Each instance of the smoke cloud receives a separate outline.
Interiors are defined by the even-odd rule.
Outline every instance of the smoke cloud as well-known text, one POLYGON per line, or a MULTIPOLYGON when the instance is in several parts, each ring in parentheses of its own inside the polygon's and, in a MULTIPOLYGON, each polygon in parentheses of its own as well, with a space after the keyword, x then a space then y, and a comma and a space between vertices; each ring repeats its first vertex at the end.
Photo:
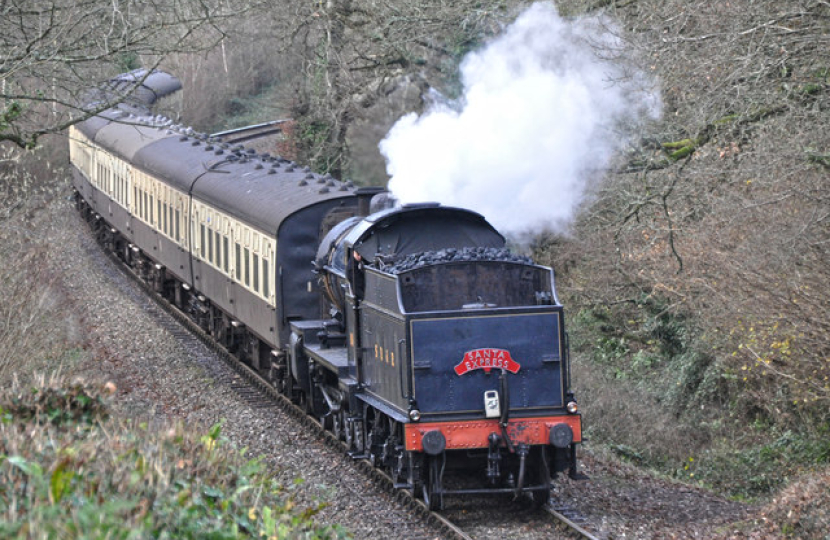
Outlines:
POLYGON ((644 74, 632 70, 631 63, 623 61, 625 50, 609 21, 602 18, 562 19, 551 3, 537 3, 528 8, 501 36, 482 49, 466 56, 460 67, 463 92, 458 100, 450 101, 438 96, 421 116, 412 113, 401 118, 380 144, 390 177, 389 188, 402 203, 433 201, 477 210, 504 233, 522 233, 532 228, 564 229, 571 222, 591 180, 607 166, 615 150, 626 141, 624 133, 641 119, 659 114, 659 95, 649 89, 654 86, 644 74))

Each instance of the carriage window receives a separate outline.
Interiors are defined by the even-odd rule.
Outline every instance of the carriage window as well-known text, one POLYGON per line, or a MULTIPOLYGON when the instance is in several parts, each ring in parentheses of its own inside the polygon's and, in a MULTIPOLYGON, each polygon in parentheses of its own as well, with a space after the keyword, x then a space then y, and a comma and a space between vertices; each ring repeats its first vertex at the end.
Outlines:
POLYGON ((250 287, 250 250, 246 247, 244 250, 244 256, 243 260, 244 268, 244 282, 246 286, 250 287))
POLYGON ((200 239, 199 252, 203 259, 205 254, 206 238, 206 233, 204 224, 200 224, 200 239))
POLYGON ((180 229, 180 212, 177 208, 175 211, 175 237, 177 242, 181 242, 180 229))
POLYGON ((263 259, 262 264, 263 262, 263 294, 267 300, 270 296, 269 281, 269 264, 267 259, 263 259))
POLYGON ((154 199, 153 195, 149 195, 149 217, 148 221, 151 225, 155 223, 154 216, 154 199))
POLYGON ((225 272, 229 274, 229 240, 227 237, 223 237, 223 261, 224 265, 223 267, 225 272))
POLYGON ((222 256, 220 240, 220 234, 218 231, 214 233, 215 238, 216 254, 216 258, 215 263, 218 269, 221 267, 222 260, 222 256))
POLYGON ((158 218, 157 229, 161 229, 162 222, 163 218, 162 205, 161 198, 157 199, 157 205, 158 212, 157 214, 158 218))
POLYGON ((236 265, 236 269, 235 273, 236 275, 236 279, 241 282, 242 263, 241 254, 241 245, 238 243, 235 244, 236 265))
POLYGON ((256 253, 253 256, 253 289, 259 293, 259 257, 256 253))
POLYGON ((214 263, 213 244, 213 235, 212 231, 208 230, 207 233, 207 241, 208 239, 207 248, 207 260, 212 263, 214 263))

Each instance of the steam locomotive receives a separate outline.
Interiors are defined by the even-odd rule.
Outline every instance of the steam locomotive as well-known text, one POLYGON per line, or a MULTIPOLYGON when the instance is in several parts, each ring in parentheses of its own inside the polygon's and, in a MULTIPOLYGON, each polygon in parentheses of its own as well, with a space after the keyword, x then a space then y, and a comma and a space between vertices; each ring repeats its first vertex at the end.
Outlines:
POLYGON ((69 145, 77 205, 104 243, 166 299, 189 314, 213 338, 263 376, 346 443, 353 458, 367 459, 390 474, 397 486, 422 497, 431 509, 442 508, 445 496, 486 493, 528 494, 535 505, 549 501, 551 476, 559 471, 576 475, 576 449, 581 440, 581 420, 569 381, 569 362, 562 307, 556 296, 552 270, 506 250, 504 237, 476 212, 429 203, 390 207, 384 189, 360 188, 278 157, 230 144, 150 114, 155 100, 180 88, 177 78, 163 72, 140 70, 120 75, 90 98, 93 107, 102 96, 124 96, 120 103, 69 129, 69 145))

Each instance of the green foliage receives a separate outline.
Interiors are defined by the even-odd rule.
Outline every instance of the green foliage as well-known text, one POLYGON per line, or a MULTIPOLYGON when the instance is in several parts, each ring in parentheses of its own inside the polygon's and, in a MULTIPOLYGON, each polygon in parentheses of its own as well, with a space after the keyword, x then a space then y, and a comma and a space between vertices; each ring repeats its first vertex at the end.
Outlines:
POLYGON ((298 149, 302 155, 301 161, 307 162, 314 171, 321 174, 330 173, 339 174, 343 157, 342 148, 332 141, 336 138, 334 126, 324 120, 307 117, 298 122, 296 137, 298 149))
POLYGON ((679 141, 665 142, 661 144, 662 148, 667 152, 670 159, 674 161, 684 158, 690 155, 700 146, 703 141, 699 138, 691 139, 687 138, 679 141))
POLYGON ((228 99, 222 115, 217 115, 212 131, 218 131, 246 126, 284 118, 289 116, 279 104, 279 94, 281 87, 278 81, 273 81, 269 84, 265 84, 256 89, 254 93, 248 95, 234 96, 228 99))
POLYGON ((247 460, 221 437, 221 423, 212 427, 201 437, 191 435, 178 426, 151 432, 146 426, 105 420, 106 403, 90 389, 78 385, 63 389, 39 389, 13 397, 4 396, 0 432, 0 538, 48 537, 53 538, 298 538, 319 539, 349 537, 341 527, 316 525, 311 519, 326 505, 298 508, 289 491, 275 482, 267 473, 260 459, 247 460), (64 411, 53 415, 55 407, 64 411))
POLYGON ((47 387, 43 388, 34 387, 29 391, 10 397, 7 404, 4 408, 6 413, 17 420, 39 423, 49 422, 54 424, 73 423, 93 424, 107 418, 107 411, 101 397, 90 393, 90 389, 79 383, 75 383, 66 387, 52 388, 47 387))
POLYGON ((764 496, 775 490, 779 489, 792 477, 807 470, 824 467, 830 464, 830 439, 824 436, 800 434, 792 431, 785 431, 766 442, 745 447, 740 449, 726 446, 708 449, 694 460, 675 470, 674 476, 678 478, 692 479, 710 487, 726 492, 739 499, 752 499, 764 496))
POLYGON ((24 110, 22 105, 16 101, 10 101, 0 113, 0 132, 3 132, 10 128, 13 123, 21 116, 24 110))
POLYGON ((119 74, 137 69, 141 67, 141 63, 138 54, 132 51, 125 51, 116 58, 116 66, 119 74))
POLYGON ((628 445, 622 444, 611 444, 610 449, 620 458, 625 461, 632 462, 639 465, 645 464, 646 460, 642 454, 636 449, 628 445))
POLYGON ((626 367, 633 366, 640 370, 647 367, 656 366, 685 352, 690 339, 689 321, 685 315, 674 312, 666 300, 654 295, 644 295, 639 299, 618 305, 613 308, 606 306, 593 306, 581 309, 573 320, 574 346, 577 350, 590 349, 593 359, 598 362, 626 367), (630 354, 632 362, 628 362, 630 354))
POLYGON ((811 148, 805 148, 805 151, 808 161, 822 166, 827 169, 830 169, 830 153, 827 152, 823 153, 815 151, 815 149, 811 148))

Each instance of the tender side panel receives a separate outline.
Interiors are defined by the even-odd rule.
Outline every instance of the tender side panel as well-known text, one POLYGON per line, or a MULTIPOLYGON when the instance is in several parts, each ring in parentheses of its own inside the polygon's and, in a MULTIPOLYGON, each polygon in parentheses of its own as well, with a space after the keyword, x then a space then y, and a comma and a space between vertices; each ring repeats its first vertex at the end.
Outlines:
POLYGON ((424 395, 423 402, 417 401, 422 413, 484 413, 484 392, 499 389, 499 374, 503 366, 508 370, 510 410, 541 411, 563 407, 564 400, 561 331, 561 309, 553 307, 553 311, 530 313, 481 314, 477 315, 457 312, 450 316, 431 318, 415 318, 410 321, 410 352, 415 400, 424 395))
POLYGON ((399 410, 406 410, 408 406, 408 388, 405 339, 406 328, 404 319, 379 310, 369 304, 364 304, 361 313, 362 320, 361 343, 363 350, 363 379, 365 391, 399 410))

